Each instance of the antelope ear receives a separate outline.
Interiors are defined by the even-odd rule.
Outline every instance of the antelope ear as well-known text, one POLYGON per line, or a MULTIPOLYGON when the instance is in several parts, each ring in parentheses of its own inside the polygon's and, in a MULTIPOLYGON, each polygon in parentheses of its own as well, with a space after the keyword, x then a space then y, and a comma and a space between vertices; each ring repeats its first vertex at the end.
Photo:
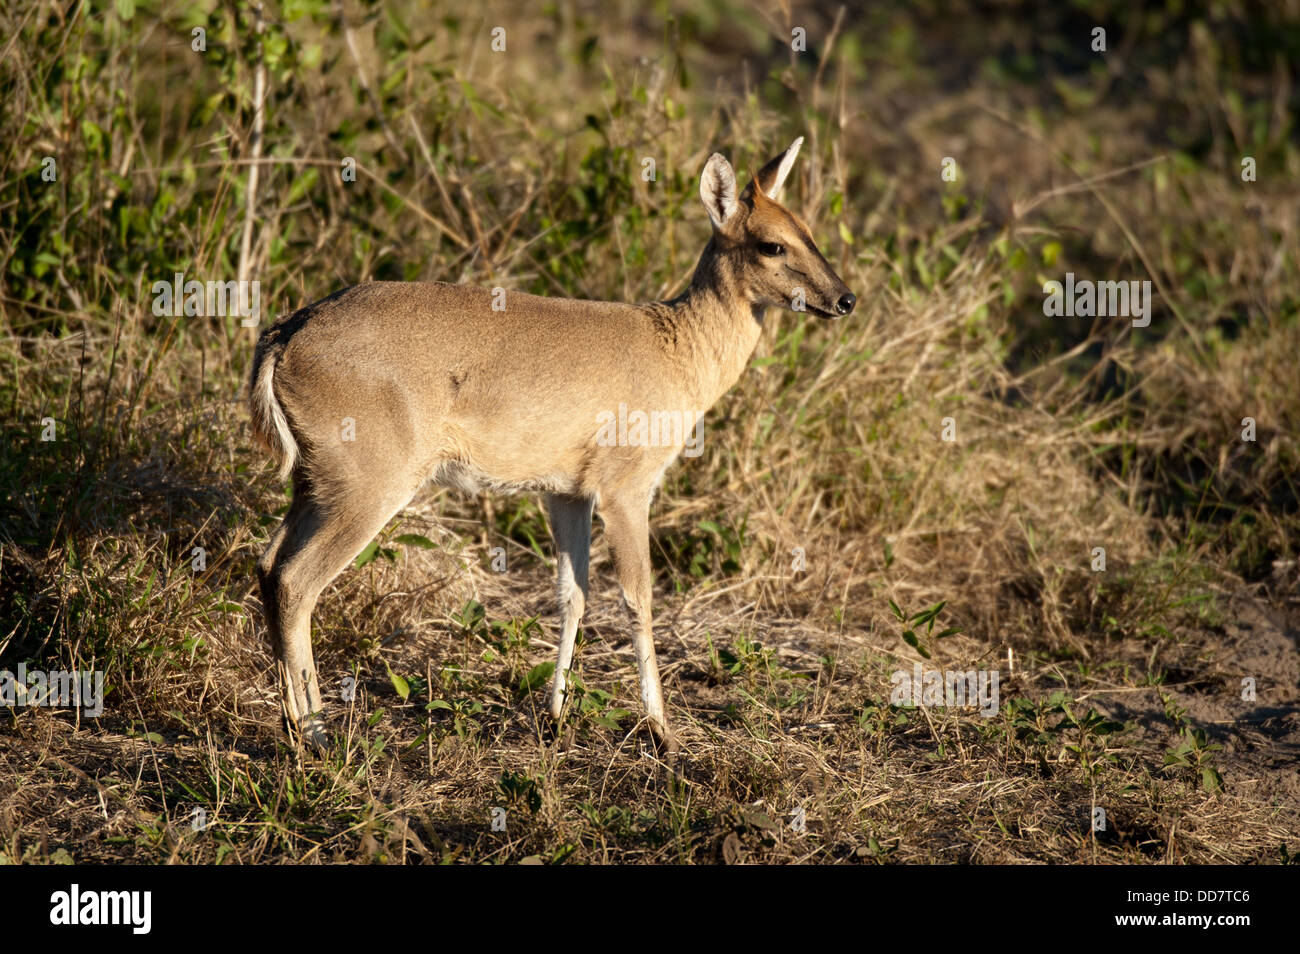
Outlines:
POLYGON ((701 178, 700 194, 715 230, 725 227, 737 209, 737 196, 735 175, 732 166, 721 154, 714 153, 707 162, 701 178))
MULTIPOLYGON (((776 200, 789 175, 803 142, 803 137, 799 137, 782 153, 772 159, 758 171, 755 181, 769 199, 776 200)), ((751 194, 754 182, 745 191, 751 194)))

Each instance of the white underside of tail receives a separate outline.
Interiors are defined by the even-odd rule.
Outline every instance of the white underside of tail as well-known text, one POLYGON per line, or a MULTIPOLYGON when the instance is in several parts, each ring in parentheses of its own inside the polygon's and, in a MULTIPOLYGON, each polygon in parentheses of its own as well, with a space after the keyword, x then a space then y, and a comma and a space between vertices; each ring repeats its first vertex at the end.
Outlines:
POLYGON ((273 388, 273 380, 277 355, 266 354, 257 370, 251 393, 254 428, 265 442, 279 462, 278 478, 282 481, 287 480, 292 471, 298 456, 297 444, 273 388))

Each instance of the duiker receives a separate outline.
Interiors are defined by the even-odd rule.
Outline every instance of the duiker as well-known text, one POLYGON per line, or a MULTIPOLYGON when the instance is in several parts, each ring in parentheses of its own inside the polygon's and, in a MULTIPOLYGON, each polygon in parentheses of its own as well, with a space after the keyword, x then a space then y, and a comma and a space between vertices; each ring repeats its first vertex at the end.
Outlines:
POLYGON ((558 299, 439 283, 366 283, 344 289, 275 323, 259 339, 251 374, 252 428, 280 462, 280 479, 294 476, 293 502, 257 567, 270 638, 280 667, 287 718, 306 740, 325 742, 322 696, 311 649, 309 620, 321 592, 429 480, 473 491, 544 493, 556 547, 562 624, 550 707, 553 718, 562 716, 578 626, 586 605, 592 513, 599 511, 623 596, 635 622, 634 645, 645 719, 670 751, 676 746, 665 711, 652 634, 652 577, 648 531, 648 507, 665 471, 690 439, 678 426, 672 440, 645 440, 644 427, 625 427, 625 421, 704 412, 738 380, 759 339, 766 307, 802 307, 826 319, 851 313, 857 300, 823 257, 804 222, 777 201, 803 139, 764 166, 741 193, 729 161, 713 153, 703 171, 699 192, 714 228, 687 291, 672 301, 641 304, 558 299))

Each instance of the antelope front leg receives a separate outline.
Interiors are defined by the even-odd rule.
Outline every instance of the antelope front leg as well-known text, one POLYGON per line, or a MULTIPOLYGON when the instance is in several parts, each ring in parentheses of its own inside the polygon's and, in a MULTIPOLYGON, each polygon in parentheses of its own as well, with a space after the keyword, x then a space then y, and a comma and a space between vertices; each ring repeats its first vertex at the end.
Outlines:
POLYGON ((653 732, 670 754, 676 750, 676 741, 665 716, 662 690, 653 639, 652 622, 652 574, 649 547, 648 522, 648 495, 637 495, 636 501, 615 498, 602 505, 602 518, 605 524, 607 538, 625 601, 635 620, 634 643, 638 667, 641 697, 647 719, 653 732))
POLYGON ((552 718, 559 722, 568 690, 568 673, 571 667, 578 627, 585 608, 587 593, 592 511, 594 500, 550 494, 547 503, 556 545, 557 565, 557 586, 562 618, 561 632, 550 707, 552 718))

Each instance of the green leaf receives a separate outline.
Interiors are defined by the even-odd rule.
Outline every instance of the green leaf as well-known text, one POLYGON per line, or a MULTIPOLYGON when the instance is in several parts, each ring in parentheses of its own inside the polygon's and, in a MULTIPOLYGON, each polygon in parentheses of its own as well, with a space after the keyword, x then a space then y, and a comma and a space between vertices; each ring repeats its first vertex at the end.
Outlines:
POLYGON ((937 617, 938 614, 946 604, 946 600, 938 603, 925 610, 923 610, 914 615, 910 620, 913 624, 929 622, 937 617))
POLYGON ((926 659, 930 659, 931 655, 929 651, 921 645, 914 631, 909 629, 903 633, 903 640, 915 649, 926 659))
POLYGON ((401 699, 405 701, 409 698, 411 690, 407 681, 399 675, 393 672, 393 670, 385 664, 390 681, 401 699))
POLYGON ((605 728, 616 731, 621 728, 620 723, 632 715, 631 711, 623 708, 612 708, 606 712, 592 717, 592 721, 605 728))
POLYGON ((359 568, 363 567, 374 561, 379 553, 380 545, 379 540, 374 540, 355 558, 355 566, 359 568))
POLYGON ((519 684, 519 691, 526 694, 547 683, 554 674, 555 662, 545 662, 533 667, 521 680, 519 684))
POLYGON ((88 150, 93 153, 99 152, 103 142, 103 133, 99 126, 89 119, 83 119, 81 126, 84 141, 88 150))
POLYGON ((311 189, 315 187, 319 179, 319 170, 313 167, 309 167, 292 180, 287 196, 287 204, 295 203, 304 197, 311 189))
POLYGON ((395 34, 402 40, 404 44, 409 45, 411 37, 410 30, 408 26, 397 13, 390 8, 386 7, 385 12, 392 28, 395 34))
POLYGON ((1219 792, 1222 788, 1222 778, 1219 772, 1211 766, 1203 766, 1201 774, 1201 778, 1202 784, 1206 791, 1213 793, 1219 792))
POLYGON ((395 537, 395 542, 408 546, 412 546, 428 550, 436 549, 437 545, 427 538, 418 534, 403 534, 395 537))

